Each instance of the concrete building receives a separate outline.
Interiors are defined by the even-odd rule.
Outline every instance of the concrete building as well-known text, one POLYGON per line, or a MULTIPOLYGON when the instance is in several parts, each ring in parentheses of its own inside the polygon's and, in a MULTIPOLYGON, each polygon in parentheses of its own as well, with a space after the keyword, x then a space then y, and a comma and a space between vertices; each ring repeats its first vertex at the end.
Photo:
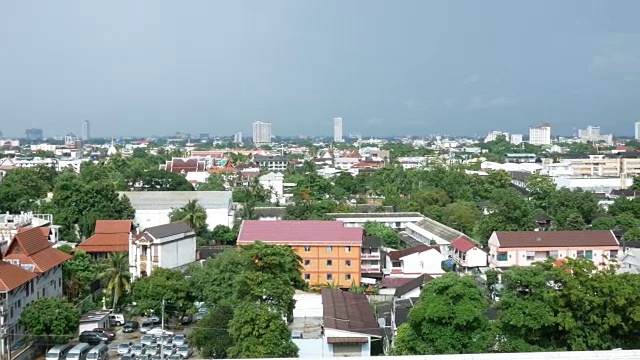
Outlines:
POLYGON ((132 279, 151 275, 153 269, 158 268, 174 269, 183 268, 196 261, 196 238, 195 231, 183 222, 174 222, 168 224, 147 228, 129 241, 129 262, 132 279))
POLYGON ((486 136, 484 140, 485 143, 497 140, 499 136, 503 136, 507 142, 510 140, 510 135, 508 132, 496 131, 490 131, 486 136))
POLYGON ((86 142, 87 141, 90 139, 90 123, 88 120, 84 120, 82 124, 82 140, 86 142))
POLYGON ((279 245, 285 245, 294 249, 302 259, 304 280, 311 285, 333 283, 342 288, 348 288, 353 283, 360 285, 361 275, 361 250, 363 242, 363 228, 347 228, 341 221, 315 221, 311 220, 303 221, 288 220, 270 221, 245 220, 240 227, 237 244, 242 245, 252 244, 257 241, 279 245))
POLYGON ((286 202, 284 191, 284 174, 277 172, 271 172, 259 177, 259 184, 270 193, 270 202, 274 204, 285 204, 286 202))
POLYGON ((529 143, 533 145, 551 145, 551 127, 547 122, 538 127, 534 127, 530 128, 529 133, 529 143))
POLYGON ((234 220, 234 211, 231 191, 129 191, 125 192, 119 192, 120 196, 125 196, 129 198, 133 207, 136 211, 134 222, 138 229, 142 229, 170 223, 169 214, 173 209, 182 207, 192 200, 196 200, 200 206, 204 208, 207 214, 207 227, 211 230, 218 225, 224 225, 232 227, 234 220))
POLYGON ((342 117, 337 117, 333 119, 333 138, 334 142, 342 142, 344 141, 343 136, 343 121, 342 117))
POLYGON ((608 134, 604 135, 600 133, 600 126, 594 126, 590 125, 585 129, 578 129, 578 137, 581 142, 588 142, 597 143, 602 142, 606 144, 613 144, 613 134, 608 134))
POLYGON ((27 139, 35 141, 41 141, 43 138, 43 133, 42 129, 36 128, 33 128, 25 130, 25 135, 27 139))
POLYGON ((253 123, 253 141, 254 145, 265 145, 271 143, 272 135, 272 130, 271 123, 257 121, 253 123))
POLYGON ((561 164, 567 164, 571 169, 572 174, 576 176, 591 176, 614 177, 619 177, 624 174, 631 177, 640 175, 640 152, 628 152, 614 155, 596 154, 598 155, 590 155, 586 158, 579 158, 563 159, 561 164))
POLYGON ((521 134, 511 134, 510 141, 511 144, 516 145, 520 145, 523 141, 523 135, 521 134))
POLYGON ((242 132, 236 132, 234 135, 234 143, 238 144, 242 144, 243 143, 243 139, 242 132))
POLYGON ((327 214, 328 217, 343 222, 346 227, 363 227, 366 222, 372 221, 381 223, 396 230, 404 230, 407 226, 407 224, 415 223, 425 218, 422 214, 415 212, 402 212, 398 213, 390 212, 355 212, 353 213, 331 213, 327 214))
POLYGON ((442 268, 441 264, 446 258, 440 251, 438 247, 426 245, 420 245, 397 251, 389 251, 386 256, 385 275, 393 277, 414 277, 417 275, 427 274, 437 276, 441 275, 445 272, 442 268))
POLYGON ((255 164, 260 168, 266 168, 267 170, 276 172, 285 171, 287 167, 287 159, 285 156, 277 155, 273 155, 265 156, 261 155, 257 155, 253 157, 255 164))
POLYGON ((634 133, 634 137, 636 140, 640 140, 640 121, 636 121, 635 124, 634 133))

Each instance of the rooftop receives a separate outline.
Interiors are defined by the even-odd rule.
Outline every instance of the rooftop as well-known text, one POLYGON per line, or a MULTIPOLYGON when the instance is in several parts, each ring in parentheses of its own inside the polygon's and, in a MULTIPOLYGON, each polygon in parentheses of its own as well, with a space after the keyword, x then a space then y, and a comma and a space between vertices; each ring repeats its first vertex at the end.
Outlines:
POLYGON ((619 246, 619 243, 612 231, 608 230, 587 230, 583 231, 524 231, 502 232, 495 232, 501 248, 505 248, 532 247, 568 247, 583 246, 587 247, 592 246, 619 246))
POLYGON ((245 244, 259 241, 293 245, 297 243, 322 244, 341 243, 357 245, 361 245, 363 240, 363 228, 351 228, 345 227, 342 221, 291 220, 264 221, 252 220, 245 220, 240 227, 238 239, 238 244, 245 244))
POLYGON ((374 212, 362 212, 360 213, 328 213, 327 216, 338 219, 339 218, 389 218, 410 217, 423 218, 424 216, 417 212, 402 212, 392 213, 382 212, 378 213, 374 212))
POLYGON ((321 291, 323 307, 323 324, 325 328, 333 329, 357 333, 367 334, 377 337, 382 337, 382 331, 379 326, 370 304, 365 295, 334 289, 325 288, 321 291))
POLYGON ((188 201, 197 200, 198 204, 206 209, 219 208, 224 208, 228 207, 232 197, 232 191, 127 191, 118 193, 129 198, 134 209, 139 210, 155 210, 170 209, 184 206, 188 201))
POLYGON ((417 253, 424 252, 432 249, 439 252, 439 247, 426 245, 420 245, 405 249, 396 251, 392 251, 388 252, 388 255, 391 260, 399 260, 404 257, 417 253))

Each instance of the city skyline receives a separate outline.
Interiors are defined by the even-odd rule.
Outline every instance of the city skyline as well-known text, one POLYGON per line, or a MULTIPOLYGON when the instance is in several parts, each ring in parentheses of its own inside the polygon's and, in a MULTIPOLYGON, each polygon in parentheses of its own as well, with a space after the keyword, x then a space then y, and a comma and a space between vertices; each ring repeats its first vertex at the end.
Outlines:
POLYGON ((145 135, 150 128, 160 134, 206 131, 219 134, 232 134, 241 126, 245 134, 254 120, 267 119, 282 135, 327 134, 327 120, 338 114, 349 120, 349 129, 375 136, 435 133, 456 135, 479 134, 495 129, 522 133, 530 126, 549 121, 559 134, 591 124, 606 124, 612 134, 629 134, 630 124, 638 120, 640 111, 634 96, 640 91, 640 27, 633 14, 640 12, 640 3, 632 0, 583 2, 576 0, 527 3, 497 1, 466 2, 464 7, 446 2, 405 1, 400 4, 382 1, 324 2, 306 5, 292 0, 219 2, 197 1, 186 3, 160 1, 138 8, 123 0, 89 4, 76 0, 64 0, 43 4, 27 0, 12 4, 0 4, 0 18, 7 26, 0 29, 0 43, 5 51, 0 61, 0 117, 4 136, 20 136, 26 128, 44 128, 47 134, 61 134, 78 129, 79 122, 90 119, 92 136, 145 135))

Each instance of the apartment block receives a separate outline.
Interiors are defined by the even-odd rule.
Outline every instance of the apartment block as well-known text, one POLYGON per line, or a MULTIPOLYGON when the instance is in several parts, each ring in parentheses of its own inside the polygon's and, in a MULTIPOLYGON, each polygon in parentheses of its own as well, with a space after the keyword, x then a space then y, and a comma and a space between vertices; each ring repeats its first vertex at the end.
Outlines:
POLYGON ((343 288, 347 288, 354 282, 359 285, 361 280, 361 268, 363 237, 363 228, 347 228, 342 221, 309 221, 287 220, 268 221, 244 220, 240 228, 237 243, 239 245, 246 245, 259 241, 270 244, 288 246, 294 249, 302 259, 304 280, 311 285, 318 284, 334 283, 343 288))
POLYGON ((565 164, 570 168, 572 175, 579 176, 591 176, 614 177, 619 177, 624 174, 628 176, 635 176, 640 174, 640 152, 628 152, 615 155, 605 155, 601 154, 595 155, 590 155, 586 158, 581 158, 563 159, 561 164, 565 164))

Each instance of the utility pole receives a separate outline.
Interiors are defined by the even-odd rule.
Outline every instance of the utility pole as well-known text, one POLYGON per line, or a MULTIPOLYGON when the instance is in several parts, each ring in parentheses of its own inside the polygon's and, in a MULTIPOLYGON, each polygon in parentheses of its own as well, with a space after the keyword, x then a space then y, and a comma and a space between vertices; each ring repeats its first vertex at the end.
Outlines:
POLYGON ((164 333, 165 333, 164 328, 164 324, 165 304, 165 300, 163 297, 162 301, 161 312, 161 338, 160 353, 161 351, 160 358, 164 360, 164 333))

